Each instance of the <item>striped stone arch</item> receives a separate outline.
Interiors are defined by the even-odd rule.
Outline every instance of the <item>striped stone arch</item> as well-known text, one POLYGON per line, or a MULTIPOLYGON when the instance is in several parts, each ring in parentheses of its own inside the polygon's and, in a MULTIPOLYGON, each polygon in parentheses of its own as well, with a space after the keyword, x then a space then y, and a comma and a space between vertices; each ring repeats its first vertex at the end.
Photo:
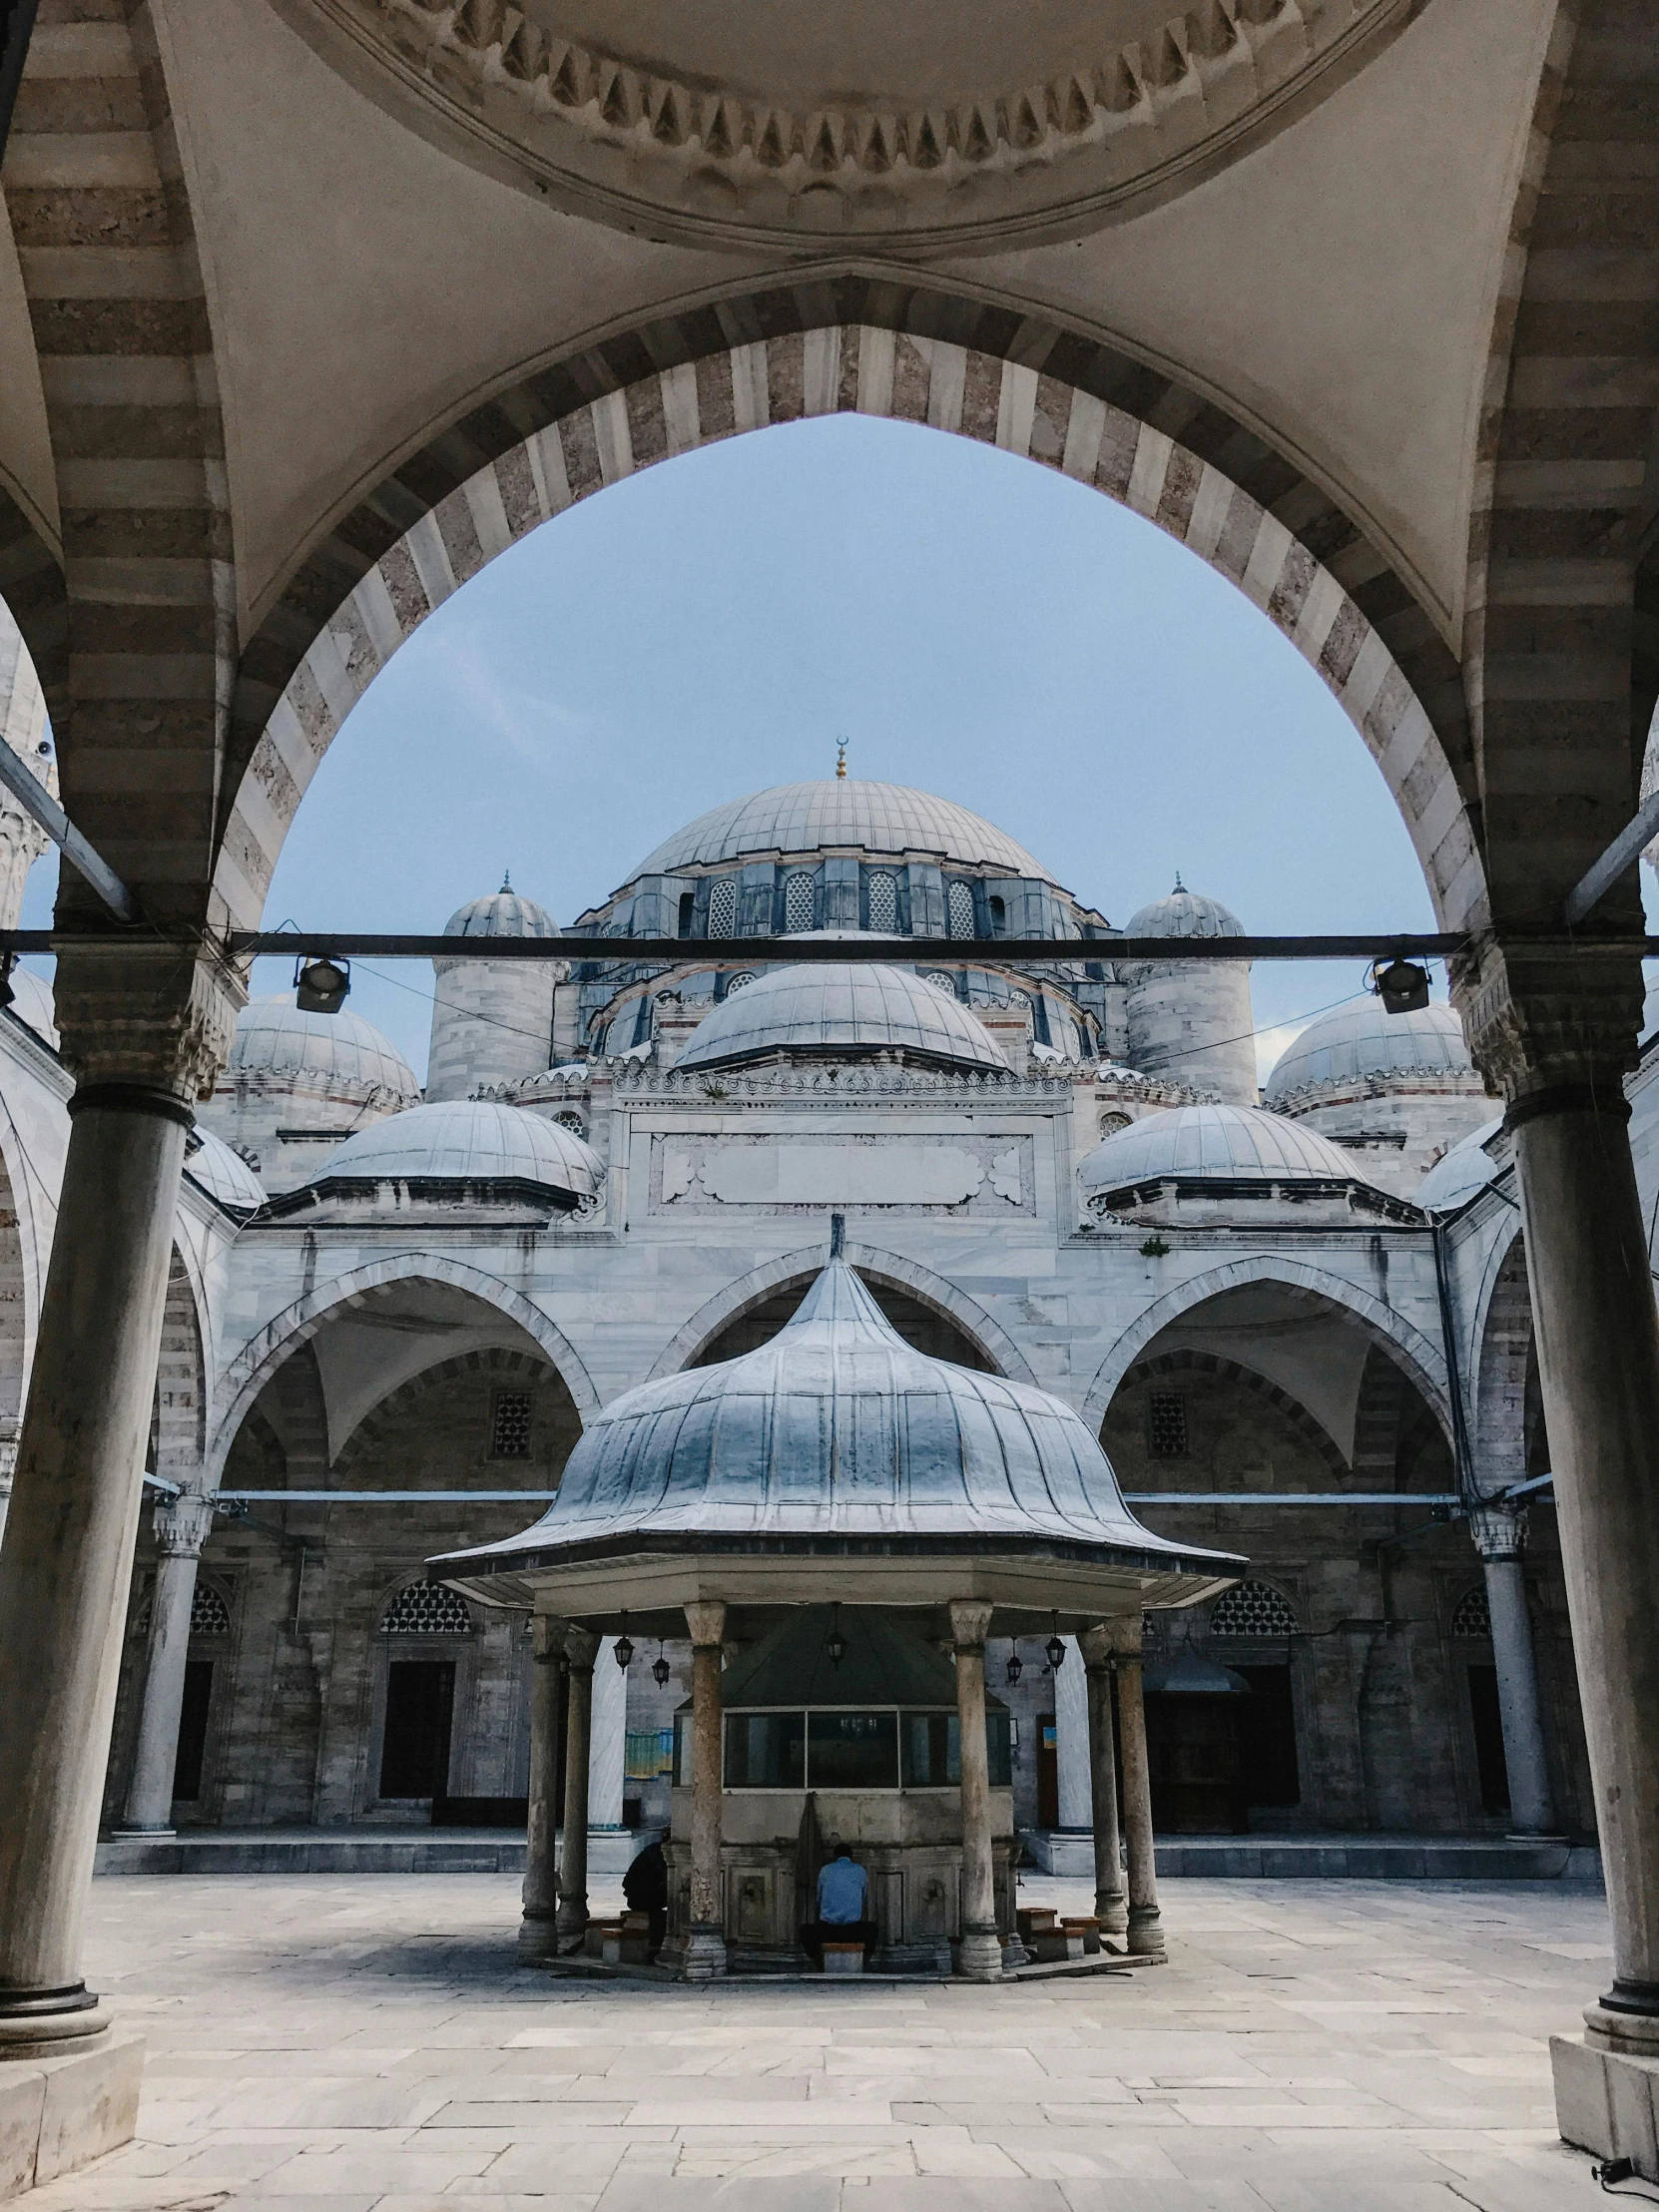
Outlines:
POLYGON ((1338 1481, 1346 1481, 1353 1471, 1348 1458, 1323 1424, 1298 1398, 1260 1374, 1233 1361, 1188 1347, 1140 1361, 1123 1376, 1117 1386, 1119 1391, 1139 1382, 1185 1375, 1200 1375, 1231 1382, 1272 1404, 1326 1463, 1338 1481))
MULTIPOLYGON (((894 1254, 849 1240, 844 1248, 846 1261, 855 1271, 906 1293, 948 1321, 975 1345, 997 1375, 1009 1380, 1035 1384, 1036 1379, 1017 1345, 983 1308, 941 1277, 894 1254)), ((825 1246, 815 1245, 760 1266, 714 1295, 683 1325, 660 1354, 647 1381, 683 1372, 737 1318, 791 1283, 811 1281, 825 1265, 825 1246)))
POLYGON ((241 1423, 274 1374, 328 1321, 390 1283, 416 1279, 440 1282, 467 1293, 515 1323, 560 1374, 584 1425, 601 1400, 583 1362, 559 1328, 523 1295, 480 1270, 437 1256, 405 1252, 364 1266, 321 1285, 274 1317, 240 1352, 220 1378, 215 1395, 217 1416, 207 1458, 208 1488, 217 1488, 241 1423))
POLYGON ((244 654, 234 708, 228 793, 235 793, 218 862, 216 910, 234 926, 256 926, 282 839, 323 753, 365 687, 432 610, 511 543, 581 499, 654 463, 749 429, 847 411, 930 425, 1020 454, 1094 486, 1157 524, 1230 579, 1294 642, 1349 714, 1382 773, 1410 833, 1444 927, 1471 927, 1485 917, 1484 876, 1455 769, 1467 767, 1467 716, 1456 659, 1382 554, 1301 469, 1204 395, 1098 341, 1013 310, 868 276, 846 275, 708 305, 607 340, 575 359, 541 369, 440 433, 340 520, 303 563, 244 654))
POLYGON ((1369 1293, 1324 1270, 1286 1256, 1265 1254, 1215 1267, 1174 1288, 1143 1312, 1121 1335, 1097 1371, 1081 1409, 1084 1420, 1097 1434, 1116 1391, 1162 1329, 1224 1292, 1262 1281, 1316 1296, 1345 1311, 1410 1379, 1445 1433, 1450 1434, 1445 1362, 1438 1348, 1403 1318, 1369 1293))

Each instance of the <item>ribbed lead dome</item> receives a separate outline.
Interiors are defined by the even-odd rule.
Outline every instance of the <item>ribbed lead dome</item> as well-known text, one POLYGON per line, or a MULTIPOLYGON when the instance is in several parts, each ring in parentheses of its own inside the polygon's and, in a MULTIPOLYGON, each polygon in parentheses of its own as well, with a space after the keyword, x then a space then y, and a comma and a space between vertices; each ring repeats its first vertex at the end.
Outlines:
POLYGON ((1207 937, 1242 936, 1245 932, 1239 918, 1219 900, 1187 889, 1178 879, 1171 893, 1136 910, 1124 928, 1129 937, 1207 937))
POLYGON ((1501 1115, 1475 1129, 1445 1152, 1426 1173, 1412 1195, 1413 1203, 1427 1211, 1444 1212, 1454 1211, 1496 1178, 1505 1164, 1487 1149, 1503 1128, 1501 1115))
POLYGON ((469 901, 449 917, 442 932, 447 936, 480 936, 551 937, 559 935, 557 923, 539 904, 513 891, 506 879, 499 891, 469 901))
POLYGON ((811 781, 771 788, 713 809, 664 841, 633 870, 628 880, 771 853, 790 854, 843 848, 885 855, 910 854, 1054 882, 1055 878, 1012 838, 975 814, 940 797, 906 787, 850 778, 811 781))
POLYGON ((390 1041, 367 1021, 347 1010, 331 1015, 298 1011, 289 993, 253 999, 240 1015, 228 1062, 228 1074, 261 1073, 273 1078, 326 1080, 343 1087, 413 1102, 420 1096, 420 1084, 390 1041))
POLYGON ((1070 1407, 1042 1390, 928 1358, 903 1343, 845 1261, 832 1258, 792 1320, 768 1344, 733 1361, 687 1372, 626 1391, 592 1418, 566 1465, 557 1497, 540 1523, 486 1553, 494 1558, 670 1534, 734 1537, 912 1536, 1078 1541, 1173 1557, 1179 1548, 1139 1526, 1125 1506, 1113 1469, 1092 1433, 1070 1407))
POLYGON ((1264 1110, 1220 1104, 1201 1104, 1154 1113, 1108 1135, 1082 1163, 1078 1174, 1085 1191, 1117 1190, 1163 1178, 1206 1178, 1279 1182, 1290 1180, 1367 1181, 1357 1170, 1354 1158, 1307 1125, 1264 1110))
POLYGON ((1367 991, 1309 1024, 1288 1046, 1269 1078, 1264 1091, 1270 1105, 1306 1088, 1397 1073, 1474 1074, 1457 1013, 1448 1005, 1436 1003, 1407 1013, 1389 1014, 1377 996, 1367 991))
POLYGON ((313 1186, 336 1180, 495 1182, 525 1182, 579 1199, 595 1196, 604 1177, 602 1164, 587 1144, 549 1117, 492 1101, 454 1101, 421 1105, 383 1119, 353 1134, 305 1179, 313 1186))
POLYGON ((785 1049, 823 1053, 901 1049, 939 1061, 1006 1074, 1009 1066, 985 1028, 952 994, 912 972, 882 962, 803 964, 769 971, 730 995, 700 1023, 677 1064, 682 1067, 713 1067, 785 1049))

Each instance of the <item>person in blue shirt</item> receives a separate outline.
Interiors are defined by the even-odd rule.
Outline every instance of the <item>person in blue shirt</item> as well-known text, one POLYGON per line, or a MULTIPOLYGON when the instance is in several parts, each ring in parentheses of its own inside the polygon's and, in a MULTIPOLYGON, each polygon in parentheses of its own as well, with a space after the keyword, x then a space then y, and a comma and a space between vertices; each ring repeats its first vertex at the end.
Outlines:
POLYGON ((802 1947, 822 1966, 825 1940, 861 1941, 866 1955, 878 1937, 876 1923, 865 1918, 867 1873, 852 1857, 849 1845, 841 1843, 820 1872, 817 1888, 818 1920, 801 1929, 802 1947))

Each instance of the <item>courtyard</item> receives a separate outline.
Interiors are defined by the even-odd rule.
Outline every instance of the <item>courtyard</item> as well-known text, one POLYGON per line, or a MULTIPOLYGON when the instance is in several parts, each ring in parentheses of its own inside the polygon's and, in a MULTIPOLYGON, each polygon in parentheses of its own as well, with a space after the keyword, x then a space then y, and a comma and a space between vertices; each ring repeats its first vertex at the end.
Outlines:
MULTIPOLYGON (((994 1986, 735 1982, 705 1989, 569 1981, 517 1962, 518 1885, 513 1876, 108 1878, 92 1887, 88 1976, 150 2048, 137 2140, 30 2200, 32 2212, 416 2211, 473 2199, 497 2212, 688 2212, 753 2206, 771 2212, 1548 2212, 1601 2200, 1586 2157, 1561 2145, 1554 2128, 1546 2036, 1576 2023, 1585 1985, 1609 1969, 1605 1899, 1579 1884, 1167 1882, 1168 1962, 1133 1972, 994 1986)), ((1089 1910, 1082 1885, 1026 1877, 1020 1902, 1089 1910)))

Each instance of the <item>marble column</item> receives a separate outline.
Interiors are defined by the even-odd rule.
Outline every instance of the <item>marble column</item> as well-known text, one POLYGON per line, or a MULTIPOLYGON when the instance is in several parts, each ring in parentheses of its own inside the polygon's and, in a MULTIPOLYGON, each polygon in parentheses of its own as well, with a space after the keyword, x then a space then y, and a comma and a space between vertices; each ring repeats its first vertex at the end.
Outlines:
POLYGON ((1127 1928, 1127 1902, 1121 1858, 1113 1695, 1114 1654, 1110 1630, 1103 1625, 1086 1630, 1078 1642, 1086 1671, 1086 1701, 1089 1730, 1089 1772, 1095 1868, 1095 1913, 1106 1933, 1123 1934, 1127 1928))
POLYGON ((1002 1950, 996 1924, 985 1687, 985 1639, 993 1609, 989 1601, 965 1599, 951 1601, 949 1610, 954 1648, 958 1711, 960 1795, 962 1838, 961 1926, 958 1972, 974 1980, 998 1980, 1003 1970, 1002 1950))
POLYGON ((1056 1716, 1057 1800, 1058 1826, 1063 1831, 1087 1832, 1092 1827, 1088 1690, 1077 1638, 1063 1637, 1066 1658, 1053 1677, 1056 1716))
POLYGON ((212 1529, 214 1510, 211 1498, 188 1490, 157 1505, 152 1516, 159 1554, 152 1602, 143 1698, 134 1765, 125 1811, 126 1831, 153 1834, 172 1834, 173 1784, 183 1703, 192 1614, 201 1550, 212 1529))
POLYGON ((1547 1837, 1557 1833, 1550 1790, 1533 1640, 1523 1578, 1524 1513, 1511 1507, 1483 1505, 1470 1510, 1470 1530, 1482 1560, 1489 1613, 1510 1804, 1510 1831, 1519 1837, 1547 1837))
POLYGON ((723 1975, 728 1967, 724 1928, 724 1888, 721 1864, 723 1785, 722 1669, 726 1605, 704 1600, 685 1607, 693 1653, 692 1865, 690 1923, 680 1971, 687 1980, 703 1980, 723 1975))
POLYGON ((1113 1641, 1117 1656, 1117 1703, 1123 1782, 1128 1901, 1125 1949, 1132 1955, 1160 1954, 1165 1947, 1158 1903, 1149 1762, 1142 1678, 1141 1625, 1138 1615, 1112 1623, 1113 1641))
POLYGON ((175 1090, 85 1080, 70 1102, 71 1132, 0 1568, 0 2048, 27 2049, 103 2031, 108 2019, 81 1977, 82 1923, 96 1846, 161 1338, 167 1277, 190 1106, 175 1090))
POLYGON ((595 1663, 601 1640, 593 1631, 570 1625, 566 1632, 564 1654, 568 1669, 564 1814, 555 1923, 557 1949, 567 1951, 579 1948, 588 1922, 587 1887, 591 1713, 595 1663))
POLYGON ((560 1674, 568 1623, 553 1616, 535 1615, 532 1624, 533 1657, 529 1707, 530 1730, 526 1856, 518 1945, 521 1956, 539 1958, 554 1955, 557 1948, 556 1923, 558 1900, 556 1776, 560 1674))
POLYGON ((588 1821, 590 1831, 620 1831, 623 1823, 627 1689, 627 1673, 614 1661, 618 1638, 605 1637, 595 1663, 592 1700, 588 1821))

